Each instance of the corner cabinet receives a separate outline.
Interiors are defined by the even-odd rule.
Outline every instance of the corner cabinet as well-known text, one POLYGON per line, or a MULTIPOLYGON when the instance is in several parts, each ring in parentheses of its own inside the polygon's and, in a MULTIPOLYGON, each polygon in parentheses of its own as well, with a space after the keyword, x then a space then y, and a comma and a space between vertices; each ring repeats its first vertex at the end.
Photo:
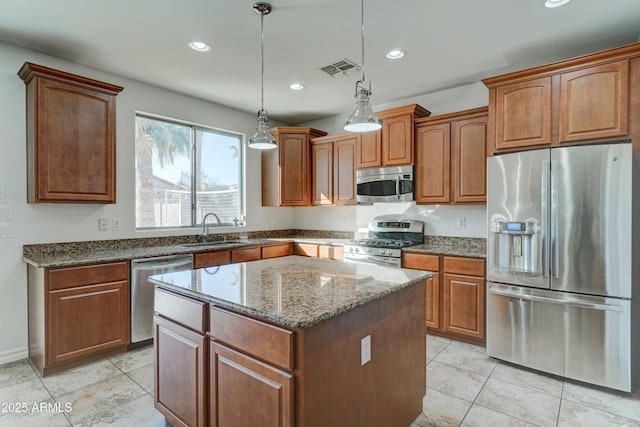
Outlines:
POLYGON ((416 202, 425 204, 460 203, 486 203, 486 151, 487 129, 487 107, 475 109, 417 120, 415 125, 417 158, 416 163, 416 202))
POLYGON ((631 119, 638 115, 632 112, 640 108, 634 100, 640 91, 639 63, 640 59, 640 43, 637 43, 540 67, 482 80, 489 89, 489 147, 487 154, 536 148, 632 138, 635 131, 630 124, 631 119))
POLYGON ((28 267, 29 356, 36 367, 44 376, 124 351, 129 343, 130 322, 129 309, 129 262, 117 262, 75 267, 45 268, 28 267))
POLYGON ((408 165, 414 165, 414 120, 423 117, 428 117, 431 113, 420 105, 412 104, 406 106, 375 112, 382 121, 382 129, 375 132, 364 132, 358 144, 356 164, 358 169, 373 167, 408 165))
POLYGON ((342 206, 356 204, 356 186, 355 182, 356 148, 361 135, 354 133, 343 134, 314 138, 312 142, 311 170, 312 190, 312 197, 311 204, 316 206, 329 205, 342 206))
POLYGON ((310 128, 287 128, 279 127, 271 130, 277 141, 278 147, 273 150, 263 150, 262 155, 262 206, 309 206, 311 190, 310 181, 310 148, 311 138, 326 135, 326 132, 310 128))
POLYGON ((27 202, 32 203, 116 203, 116 112, 115 99, 122 87, 26 62, 17 74, 26 83, 27 135, 27 202))

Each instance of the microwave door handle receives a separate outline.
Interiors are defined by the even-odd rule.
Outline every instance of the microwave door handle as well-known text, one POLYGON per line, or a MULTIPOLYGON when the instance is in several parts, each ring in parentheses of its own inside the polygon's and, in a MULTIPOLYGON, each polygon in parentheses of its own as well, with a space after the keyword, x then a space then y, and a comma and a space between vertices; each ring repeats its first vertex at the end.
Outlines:
POLYGON ((400 185, 401 179, 400 181, 400 176, 397 176, 396 179, 396 194, 395 192, 398 202, 401 198, 400 189, 400 185))

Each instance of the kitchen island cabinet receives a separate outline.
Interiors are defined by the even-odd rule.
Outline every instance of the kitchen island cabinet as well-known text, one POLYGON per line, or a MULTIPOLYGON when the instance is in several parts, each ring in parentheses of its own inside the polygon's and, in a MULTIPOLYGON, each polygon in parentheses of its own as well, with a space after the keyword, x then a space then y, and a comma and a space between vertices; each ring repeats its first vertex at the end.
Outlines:
POLYGON ((206 405, 204 425, 241 427, 246 426, 408 426, 420 412, 425 391, 425 369, 426 365, 424 315, 425 308, 424 281, 430 273, 385 267, 290 256, 253 262, 221 266, 215 275, 195 269, 191 275, 169 274, 155 276, 151 279, 157 286, 156 318, 158 327, 183 328, 192 333, 191 338, 184 340, 185 331, 170 336, 158 335, 155 345, 156 362, 156 408, 175 425, 202 425, 200 418, 187 422, 183 407, 192 405, 193 398, 206 405), (165 356, 177 340, 183 342, 184 366, 165 356), (185 390, 183 399, 163 400, 163 390, 185 390), (370 361, 363 360, 361 340, 370 337, 370 361), (197 365, 203 356, 209 369, 200 369, 197 365), (206 338, 204 354, 200 353, 201 336, 206 338), (204 400, 199 390, 206 383, 204 400))

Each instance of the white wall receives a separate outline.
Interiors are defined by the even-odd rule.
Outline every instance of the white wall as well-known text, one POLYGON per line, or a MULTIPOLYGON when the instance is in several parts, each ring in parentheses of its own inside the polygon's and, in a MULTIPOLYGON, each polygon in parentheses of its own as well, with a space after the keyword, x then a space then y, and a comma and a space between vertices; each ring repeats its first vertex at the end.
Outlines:
MULTIPOLYGON (((371 206, 361 206, 329 208, 325 207, 296 208, 293 213, 295 228, 306 229, 333 229, 343 231, 351 231, 355 229, 366 229, 369 220, 375 216, 385 214, 401 214, 405 217, 427 221, 426 234, 444 236, 486 237, 486 205, 415 205, 415 203, 378 203, 371 206), (458 221, 461 217, 465 219, 465 228, 458 228, 458 221)), ((488 89, 481 83, 471 84, 382 105, 374 105, 374 110, 379 111, 404 105, 416 103, 432 112, 432 116, 470 109, 488 105, 488 89)), ((342 125, 350 111, 343 114, 309 122, 303 125, 323 130, 332 133, 343 133, 342 125)))
MULTIPOLYGON (((13 209, 13 220, 0 222, 13 225, 13 238, 0 238, 0 359, 0 363, 27 357, 27 301, 26 268, 21 256, 23 244, 161 236, 198 233, 198 229, 161 232, 135 232, 134 181, 134 119, 136 111, 152 113, 243 133, 249 136, 255 132, 256 116, 128 79, 106 73, 32 51, 0 43, 0 154, 0 189, 4 189, 7 201, 0 206, 13 209), (51 204, 26 204, 26 123, 25 84, 16 74, 25 61, 39 64, 123 86, 125 90, 117 96, 117 203, 112 205, 51 204), (98 218, 120 218, 122 231, 98 232, 98 218)), ((247 199, 247 227, 241 230, 275 229, 290 228, 293 223, 293 208, 261 208, 260 151, 247 149, 246 163, 247 199)))

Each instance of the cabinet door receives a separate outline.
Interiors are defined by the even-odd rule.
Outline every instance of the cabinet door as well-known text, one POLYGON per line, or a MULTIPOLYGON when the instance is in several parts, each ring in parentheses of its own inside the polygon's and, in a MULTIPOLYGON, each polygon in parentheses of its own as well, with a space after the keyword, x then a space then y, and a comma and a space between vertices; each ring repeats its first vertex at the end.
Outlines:
POLYGON ((299 255, 318 258, 319 254, 319 245, 315 244, 307 243, 294 243, 294 254, 299 255))
POLYGON ((426 280, 426 327, 431 329, 440 330, 441 325, 440 318, 440 282, 438 273, 434 271, 434 275, 430 278, 426 280))
POLYGON ((312 144, 311 162, 312 168, 312 205, 331 205, 333 202, 333 144, 330 142, 325 142, 321 143, 316 143, 312 144))
POLYGON ((413 118, 412 114, 406 114, 400 116, 388 118, 383 120, 382 129, 382 162, 384 166, 405 165, 413 165, 413 118))
POLYGON ((417 203, 446 203, 450 201, 450 130, 450 123, 416 128, 417 142, 417 170, 415 199, 417 203))
POLYGON ((609 137, 624 136, 628 134, 628 125, 629 65, 628 61, 620 61, 560 75, 559 143, 609 137))
POLYGON ((280 370, 215 342, 210 342, 210 426, 215 427, 252 427, 257 426, 272 427, 284 427, 293 426, 294 421, 293 410, 293 375, 285 371, 280 370))
POLYGON ((307 135, 303 133, 292 133, 280 135, 278 149, 280 157, 280 206, 309 206, 310 191, 308 169, 309 156, 308 145, 309 141, 307 135))
POLYGON ((444 331, 480 339, 484 339, 485 335, 484 315, 485 305, 484 279, 479 277, 466 276, 450 274, 444 274, 444 284, 443 288, 444 296, 444 304, 443 329, 444 331))
POLYGON ((356 145, 358 138, 354 133, 348 136, 339 138, 334 141, 333 146, 333 201, 335 205, 351 205, 356 204, 356 189, 355 178, 356 156, 356 145))
POLYGON ((453 122, 453 167, 454 201, 458 203, 468 202, 473 203, 486 202, 486 151, 487 117, 478 118, 453 122))
POLYGON ((70 360, 120 346, 127 346, 129 339, 129 284, 127 280, 115 282, 55 290, 48 292, 47 331, 47 365, 70 360))
POLYGON ((115 203, 115 97, 97 90, 56 81, 35 78, 38 82, 36 92, 28 98, 30 112, 28 117, 29 125, 35 127, 35 133, 29 135, 29 150, 29 168, 28 202, 70 202, 115 203))
POLYGON ((194 268, 199 268, 229 264, 231 262, 230 251, 226 250, 226 251, 205 252, 199 253, 195 253, 193 261, 194 268))
POLYGON ((382 167, 382 131, 379 130, 374 132, 364 132, 360 134, 357 144, 357 158, 356 165, 357 169, 376 167, 382 167))
POLYGON ((551 89, 551 77, 545 77, 521 83, 507 85, 496 88, 496 149, 500 150, 537 145, 547 145, 551 143, 552 136, 551 121, 552 106, 551 89))
POLYGON ((207 403, 205 393, 207 358, 206 337, 156 315, 154 319, 155 338, 154 353, 154 405, 174 426, 197 427, 204 426, 207 412, 206 407, 207 403))
POLYGON ((231 251, 231 262, 234 263, 245 262, 257 260, 261 259, 261 247, 251 247, 249 248, 245 248, 235 249, 231 251))
POLYGON ((283 244, 277 245, 273 245, 265 246, 261 248, 261 258, 264 259, 279 257, 292 255, 293 251, 293 242, 288 242, 283 244))

